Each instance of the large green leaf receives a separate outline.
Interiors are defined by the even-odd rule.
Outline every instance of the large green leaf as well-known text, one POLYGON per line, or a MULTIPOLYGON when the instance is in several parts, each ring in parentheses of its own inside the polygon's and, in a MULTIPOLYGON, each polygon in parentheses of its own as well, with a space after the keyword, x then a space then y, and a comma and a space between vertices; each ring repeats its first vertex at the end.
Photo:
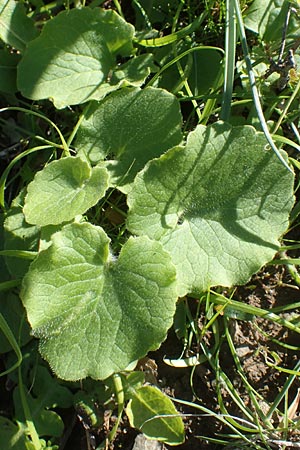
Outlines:
POLYGON ((35 38, 38 34, 38 30, 34 27, 34 23, 31 19, 27 17, 23 3, 12 0, 0 0, 0 38, 7 44, 23 52, 25 49, 28 42, 35 38))
POLYGON ((27 223, 43 226, 52 224, 54 225, 69 221, 77 215, 82 214, 97 203, 100 198, 102 198, 108 186, 108 174, 106 169, 96 166, 92 169, 88 163, 84 161, 79 157, 67 157, 50 163, 41 171, 36 173, 34 180, 28 185, 27 194, 23 210, 27 223))
POLYGON ((110 72, 115 66, 117 55, 128 56, 132 51, 132 39, 134 31, 133 26, 127 23, 112 10, 83 8, 62 12, 46 23, 39 37, 30 43, 18 68, 18 86, 24 96, 33 99, 51 98, 59 109, 69 105, 81 103, 93 98, 98 100, 103 94, 98 94, 98 88, 111 77, 110 72))
POLYGON ((157 388, 152 386, 144 386, 136 390, 126 409, 126 412, 130 421, 131 426, 140 429, 147 438, 158 440, 171 445, 180 445, 184 440, 184 424, 175 407, 171 400, 157 388))
POLYGON ((177 294, 175 278, 175 270, 168 253, 164 251, 159 243, 151 241, 145 237, 135 239, 131 238, 123 247, 117 261, 109 252, 109 239, 101 228, 87 223, 81 224, 73 223, 66 226, 52 237, 53 244, 36 258, 24 279, 21 297, 25 306, 35 336, 40 338, 40 350, 43 357, 47 359, 55 373, 63 379, 74 380, 90 376, 96 379, 105 379, 113 373, 126 369, 130 363, 145 355, 149 350, 156 349, 165 338, 168 329, 172 323, 177 294))
POLYGON ((112 94, 104 99, 100 104, 95 103, 89 114, 83 122, 79 131, 76 144, 80 149, 79 154, 85 154, 93 164, 108 156, 117 158, 113 162, 109 163, 108 167, 112 175, 113 183, 117 184, 125 189, 125 186, 133 180, 137 172, 143 168, 147 161, 162 154, 168 149, 179 143, 182 138, 181 130, 182 120, 179 103, 173 95, 162 89, 148 88, 142 90, 138 88, 126 88, 112 94))
POLYGON ((190 292, 199 292, 204 291, 215 285, 229 286, 246 282, 261 266, 273 258, 279 246, 278 239, 287 228, 289 213, 293 204, 293 176, 280 162, 271 150, 266 150, 266 141, 263 135, 249 126, 235 128, 220 122, 208 127, 199 126, 189 136, 185 148, 175 147, 156 160, 151 161, 144 171, 138 174, 128 198, 129 210, 128 227, 135 234, 145 234, 151 238, 159 240, 170 253, 177 270, 180 286, 180 296, 190 292))

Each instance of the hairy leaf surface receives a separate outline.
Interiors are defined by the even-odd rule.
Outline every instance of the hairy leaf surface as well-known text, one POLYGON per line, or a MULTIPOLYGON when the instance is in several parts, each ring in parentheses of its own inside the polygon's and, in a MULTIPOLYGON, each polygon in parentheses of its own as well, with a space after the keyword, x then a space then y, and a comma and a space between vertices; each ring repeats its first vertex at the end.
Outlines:
POLYGON ((229 286, 246 282, 263 265, 273 258, 279 246, 278 240, 288 226, 288 217, 294 201, 293 192, 293 176, 279 161, 273 152, 265 149, 266 143, 265 137, 249 126, 235 128, 220 122, 209 127, 198 126, 195 131, 190 133, 185 147, 175 147, 159 158, 150 162, 143 171, 138 174, 128 198, 129 209, 128 226, 131 231, 138 235, 144 234, 161 242, 166 250, 170 252, 172 260, 176 267, 180 285, 180 296, 190 292, 202 292, 216 285, 229 286))
POLYGON ((134 30, 133 26, 127 23, 112 10, 82 8, 62 12, 46 23, 39 37, 30 43, 18 68, 18 85, 23 95, 32 99, 40 99, 51 98, 59 109, 69 105, 82 103, 92 99, 98 99, 102 97, 98 92, 98 88, 110 78, 110 71, 116 66, 116 55, 129 56, 133 50, 132 41, 134 30))
POLYGON ((88 163, 84 161, 79 157, 67 157, 50 163, 41 171, 36 173, 34 180, 28 186, 23 210, 27 222, 41 226, 58 224, 69 221, 77 215, 82 214, 97 203, 99 199, 103 197, 108 186, 108 174, 106 169, 96 166, 92 169, 88 163))
POLYGON ((96 379, 105 379, 113 373, 124 370, 129 364, 143 356, 150 350, 156 349, 165 338, 168 329, 171 325, 177 296, 175 277, 175 270, 168 253, 163 250, 161 244, 151 241, 147 237, 131 238, 123 247, 117 261, 109 252, 109 240, 102 228, 87 223, 81 224, 73 223, 66 226, 52 237, 53 244, 36 258, 24 279, 22 297, 34 335, 40 338, 40 350, 43 357, 47 359, 56 374, 63 379, 74 380, 90 376, 96 379))
POLYGON ((108 96, 99 104, 95 102, 89 114, 83 122, 79 131, 76 144, 80 149, 79 154, 86 155, 92 163, 97 163, 108 155, 116 159, 107 165, 114 183, 124 190, 127 184, 132 182, 137 172, 143 168, 147 161, 160 155, 181 141, 182 137, 181 129, 182 119, 178 100, 173 95, 162 89, 146 88, 142 90, 138 88, 125 88, 108 96))

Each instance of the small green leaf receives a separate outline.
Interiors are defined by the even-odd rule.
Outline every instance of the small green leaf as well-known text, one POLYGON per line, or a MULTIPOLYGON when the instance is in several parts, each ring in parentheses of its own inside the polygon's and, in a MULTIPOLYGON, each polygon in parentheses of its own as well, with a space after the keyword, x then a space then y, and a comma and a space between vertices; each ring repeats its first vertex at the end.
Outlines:
POLYGON ((40 349, 42 356, 47 359, 54 372, 63 379, 74 380, 90 376, 96 379, 105 379, 113 373, 126 369, 130 363, 142 357, 150 350, 156 349, 165 338, 168 329, 172 323, 177 295, 174 267, 171 262, 169 254, 163 250, 161 245, 144 237, 135 239, 131 238, 123 247, 117 261, 109 252, 109 239, 101 228, 87 223, 80 224, 72 223, 52 236, 52 245, 40 254, 32 264, 23 281, 22 298, 35 336, 41 338, 40 349))
POLYGON ((124 190, 127 184, 132 182, 137 172, 143 168, 147 161, 162 154, 168 149, 179 143, 182 138, 181 128, 182 122, 179 103, 175 96, 162 89, 146 88, 142 90, 137 88, 126 88, 114 93, 107 97, 99 104, 95 103, 87 118, 82 123, 76 143, 80 149, 79 154, 85 154, 93 164, 108 156, 115 157, 115 161, 107 164, 111 173, 112 183, 116 184, 124 190))
POLYGON ((137 175, 128 198, 129 211, 128 218, 128 229, 138 235, 146 235, 161 242, 166 250, 170 252, 172 260, 176 267, 179 281, 179 296, 206 291, 212 286, 219 285, 228 286, 244 283, 266 263, 272 259, 279 247, 279 239, 288 226, 289 214, 294 202, 293 191, 294 177, 280 162, 274 153, 265 149, 266 141, 262 133, 258 133, 250 126, 236 127, 220 122, 210 126, 198 126, 194 132, 190 133, 185 147, 175 147, 156 160, 151 161, 145 169, 137 175))
POLYGON ((27 44, 38 35, 38 30, 34 27, 34 23, 31 19, 27 17, 23 3, 12 0, 0 0, 0 38, 7 44, 23 52, 25 49, 27 44))
POLYGON ((39 37, 30 43, 18 67, 18 86, 24 96, 33 99, 40 99, 51 98, 57 108, 62 108, 68 105, 83 103, 91 99, 98 99, 102 96, 97 92, 102 83, 107 81, 110 71, 116 64, 116 56, 120 54, 124 56, 129 55, 132 51, 132 39, 134 31, 133 26, 127 23, 113 11, 103 10, 99 8, 91 9, 86 7, 62 12, 46 23, 39 37))
POLYGON ((132 427, 137 428, 142 431, 147 438, 158 440, 171 445, 180 445, 184 440, 184 424, 175 407, 171 400, 157 388, 152 386, 143 386, 135 391, 135 395, 126 408, 126 412, 132 427))
POLYGON ((82 214, 97 203, 99 199, 103 197, 108 186, 108 174, 106 169, 97 166, 92 169, 89 164, 78 157, 67 157, 50 163, 41 171, 36 174, 34 179, 28 186, 23 211, 27 222, 41 226, 50 225, 54 225, 69 221, 77 215, 82 214))

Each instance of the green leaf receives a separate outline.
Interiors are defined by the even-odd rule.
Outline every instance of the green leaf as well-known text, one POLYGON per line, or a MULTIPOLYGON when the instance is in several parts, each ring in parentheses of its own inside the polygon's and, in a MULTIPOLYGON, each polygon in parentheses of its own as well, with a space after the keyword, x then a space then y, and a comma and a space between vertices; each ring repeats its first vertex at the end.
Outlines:
POLYGON ((125 86, 139 86, 143 84, 150 73, 150 72, 154 67, 153 62, 153 58, 151 54, 142 54, 131 59, 125 63, 120 65, 119 64, 111 70, 107 79, 107 82, 104 81, 102 84, 97 87, 97 91, 91 96, 91 99, 95 99, 100 100, 110 93, 115 91, 125 86))
MULTIPOLYGON (((39 436, 53 436, 58 437, 62 435, 64 427, 63 419, 54 411, 46 409, 45 405, 43 402, 43 397, 39 398, 34 398, 31 394, 27 393, 26 398, 31 415, 37 432, 39 436)), ((20 391, 19 386, 14 389, 13 397, 15 409, 15 418, 20 422, 25 423, 25 419, 24 412, 20 395, 20 391)))
POLYGON ((69 380, 75 380, 90 376, 96 379, 105 379, 113 373, 124 370, 132 362, 143 356, 150 350, 156 349, 165 338, 168 329, 172 323, 177 294, 175 278, 175 270, 168 255, 157 242, 153 242, 145 237, 135 239, 131 238, 123 247, 117 261, 109 252, 109 239, 101 228, 87 223, 80 224, 72 223, 52 236, 52 245, 40 254, 32 264, 24 279, 21 297, 25 306, 35 336, 41 338, 40 349, 42 356, 47 360, 57 376, 69 380))
MULTIPOLYGON (((31 348, 30 356, 24 354, 24 360, 22 366, 23 377, 31 387, 26 396, 31 417, 40 436, 61 436, 63 431, 64 425, 62 419, 57 412, 52 410, 54 408, 68 408, 72 406, 73 402, 73 395, 70 390, 65 387, 60 385, 58 380, 50 375, 49 370, 45 367, 38 364, 36 348, 31 348), (26 373, 30 367, 30 378, 26 373)), ((19 386, 14 390, 13 399, 14 397, 15 416, 19 423, 25 423, 24 411, 20 395, 19 386)))
MULTIPOLYGON (((26 192, 24 188, 12 202, 10 209, 8 210, 4 225, 4 250, 20 250, 37 251, 38 247, 40 231, 39 227, 27 224, 23 212, 24 199, 26 192)), ((11 274, 15 278, 21 278, 24 276, 28 269, 30 262, 29 260, 13 257, 5 257, 6 264, 11 274)))
MULTIPOLYGON (((10 274, 7 267, 5 262, 5 258, 2 256, 0 256, 0 265, 1 281, 2 283, 7 281, 10 280, 10 274)), ((0 248, 1 252, 3 250, 4 242, 4 231, 3 227, 4 219, 4 214, 0 213, 0 248)))
POLYGON ((62 12, 46 23, 39 37, 30 43, 18 67, 18 86, 24 96, 33 99, 40 99, 51 98, 57 108, 62 108, 68 105, 83 103, 91 99, 99 99, 104 94, 98 93, 98 88, 109 79, 111 70, 116 64, 116 55, 128 56, 132 51, 132 39, 134 31, 133 26, 127 23, 112 10, 83 8, 62 12))
MULTIPOLYGON (((11 292, 12 293, 1 293, 0 300, 0 312, 3 316, 16 339, 18 344, 20 347, 26 344, 31 339, 30 332, 30 328, 25 316, 25 312, 20 300, 15 294, 11 292)), ((9 343, 2 330, 0 328, 0 353, 5 353, 11 350, 12 348, 11 344, 9 343)))
MULTIPOLYGON (((188 83, 192 95, 196 96, 207 95, 211 89, 216 90, 222 86, 222 77, 220 76, 222 57, 222 51, 215 48, 205 47, 196 47, 189 53, 178 61, 184 72, 185 79, 188 83)), ((158 80, 158 86, 175 93, 183 89, 182 75, 179 73, 177 64, 172 64, 169 68, 161 73, 158 80)), ((156 51, 155 58, 161 68, 172 60, 174 56, 169 47, 165 47, 156 51)), ((180 42, 175 49, 179 56, 187 51, 191 50, 189 42, 180 42)))
POLYGON ((135 391, 135 395, 126 408, 126 412, 132 427, 137 428, 142 431, 147 438, 158 440, 171 445, 180 445, 184 440, 184 426, 183 422, 171 400, 157 388, 152 386, 143 386, 135 391))
MULTIPOLYGON (((263 40, 267 42, 278 41, 278 50, 279 52, 279 47, 282 36, 283 29, 289 5, 288 0, 275 0, 271 5, 270 0, 254 0, 250 7, 247 9, 244 22, 246 27, 252 31, 259 34, 263 40)), ((300 37, 299 30, 299 21, 296 16, 292 13, 288 27, 288 38, 295 39, 300 37)))
POLYGON ((13 0, 0 0, 0 38, 7 44, 23 52, 25 49, 27 44, 38 35, 38 30, 34 27, 34 23, 31 19, 27 17, 24 6, 21 2, 17 2, 13 0))
POLYGON ((100 198, 102 198, 108 186, 108 174, 106 169, 97 166, 92 169, 88 163, 84 161, 79 157, 67 157, 50 163, 41 171, 36 174, 34 179, 28 186, 23 211, 27 222, 31 224, 35 224, 40 226, 53 225, 69 221, 77 215, 82 214, 97 203, 100 198))
POLYGON ((17 426, 7 418, 0 416, 0 440, 5 447, 5 450, 35 450, 32 445, 31 448, 30 442, 24 433, 20 433, 18 426, 17 426))
POLYGON ((100 104, 94 104, 88 116, 83 122, 79 131, 76 145, 81 149, 78 154, 85 154, 93 164, 108 156, 115 157, 115 161, 108 163, 108 168, 111 172, 112 182, 125 189, 127 184, 132 182, 137 172, 143 168, 147 161, 162 154, 168 149, 179 143, 182 138, 181 128, 182 122, 179 103, 173 95, 162 89, 147 88, 143 90, 136 88, 126 88, 112 94, 104 99, 100 104))
POLYGON ((43 408, 68 408, 73 405, 73 396, 70 390, 64 386, 60 385, 57 379, 52 377, 49 372, 48 368, 38 365, 34 370, 33 378, 34 380, 32 388, 33 393, 35 397, 39 399, 39 401, 43 408))
POLYGON ((185 148, 175 147, 156 160, 151 161, 145 169, 138 174, 128 197, 129 212, 128 217, 128 229, 138 235, 143 234, 162 243, 165 249, 171 253, 172 260, 176 267, 180 286, 179 295, 202 292, 216 285, 228 286, 245 283, 263 265, 273 258, 279 246, 278 240, 288 226, 288 217, 294 201, 293 192, 293 176, 270 150, 266 150, 266 141, 262 133, 258 133, 250 126, 236 127, 220 122, 210 126, 198 126, 195 131, 189 134, 185 148))
POLYGON ((17 71, 17 65, 20 59, 20 55, 13 53, 9 53, 4 50, 0 50, 0 91, 7 93, 16 93, 17 91, 16 81, 17 71))

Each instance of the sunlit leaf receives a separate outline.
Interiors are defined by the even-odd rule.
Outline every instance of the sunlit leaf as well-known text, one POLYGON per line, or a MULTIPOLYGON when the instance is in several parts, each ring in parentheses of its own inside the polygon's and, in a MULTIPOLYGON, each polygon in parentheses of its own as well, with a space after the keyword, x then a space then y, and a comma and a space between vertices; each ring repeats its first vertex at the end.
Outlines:
POLYGON ((126 412, 129 418, 131 426, 140 429, 147 438, 158 440, 171 445, 178 445, 184 441, 184 427, 183 422, 171 400, 157 388, 152 386, 144 386, 135 390, 134 397, 130 401, 126 409, 126 412))
POLYGON ((36 173, 34 180, 28 185, 25 205, 23 209, 27 223, 43 226, 52 224, 54 225, 69 221, 77 215, 82 214, 97 203, 100 198, 102 198, 108 186, 108 174, 106 169, 97 166, 92 169, 89 164, 78 157, 67 157, 50 163, 41 171, 36 173))
POLYGON ((111 173, 112 183, 126 190, 126 185, 132 182, 137 172, 143 168, 147 161, 162 154, 168 149, 179 143, 182 138, 181 128, 182 120, 179 103, 173 95, 162 89, 148 88, 142 90, 137 88, 125 88, 107 97, 99 104, 95 103, 88 115, 81 125, 76 143, 79 148, 79 154, 86 157, 94 164, 108 156, 115 159, 106 166, 111 173))
POLYGON ((74 380, 89 376, 96 379, 104 379, 113 373, 126 369, 129 364, 143 356, 150 350, 156 349, 165 338, 168 329, 172 323, 177 295, 174 267, 171 262, 169 254, 164 251, 159 243, 150 241, 147 237, 131 238, 123 247, 117 260, 110 254, 108 238, 102 229, 87 223, 80 224, 74 223, 66 226, 52 237, 53 244, 33 261, 23 283, 22 298, 35 336, 40 338, 40 350, 43 357, 47 359, 54 372, 63 379, 74 380))
POLYGON ((210 126, 198 126, 195 131, 190 133, 185 147, 175 147, 159 158, 150 162, 143 171, 138 174, 128 198, 129 209, 128 228, 137 235, 145 234, 152 239, 158 240, 171 255, 177 270, 180 286, 180 297, 189 292, 202 292, 216 285, 230 286, 236 284, 243 284, 266 263, 273 258, 279 247, 279 239, 288 226, 288 217, 294 201, 293 192, 294 177, 280 162, 271 150, 266 150, 266 141, 262 133, 256 133, 253 127, 234 127, 220 122, 210 126))

